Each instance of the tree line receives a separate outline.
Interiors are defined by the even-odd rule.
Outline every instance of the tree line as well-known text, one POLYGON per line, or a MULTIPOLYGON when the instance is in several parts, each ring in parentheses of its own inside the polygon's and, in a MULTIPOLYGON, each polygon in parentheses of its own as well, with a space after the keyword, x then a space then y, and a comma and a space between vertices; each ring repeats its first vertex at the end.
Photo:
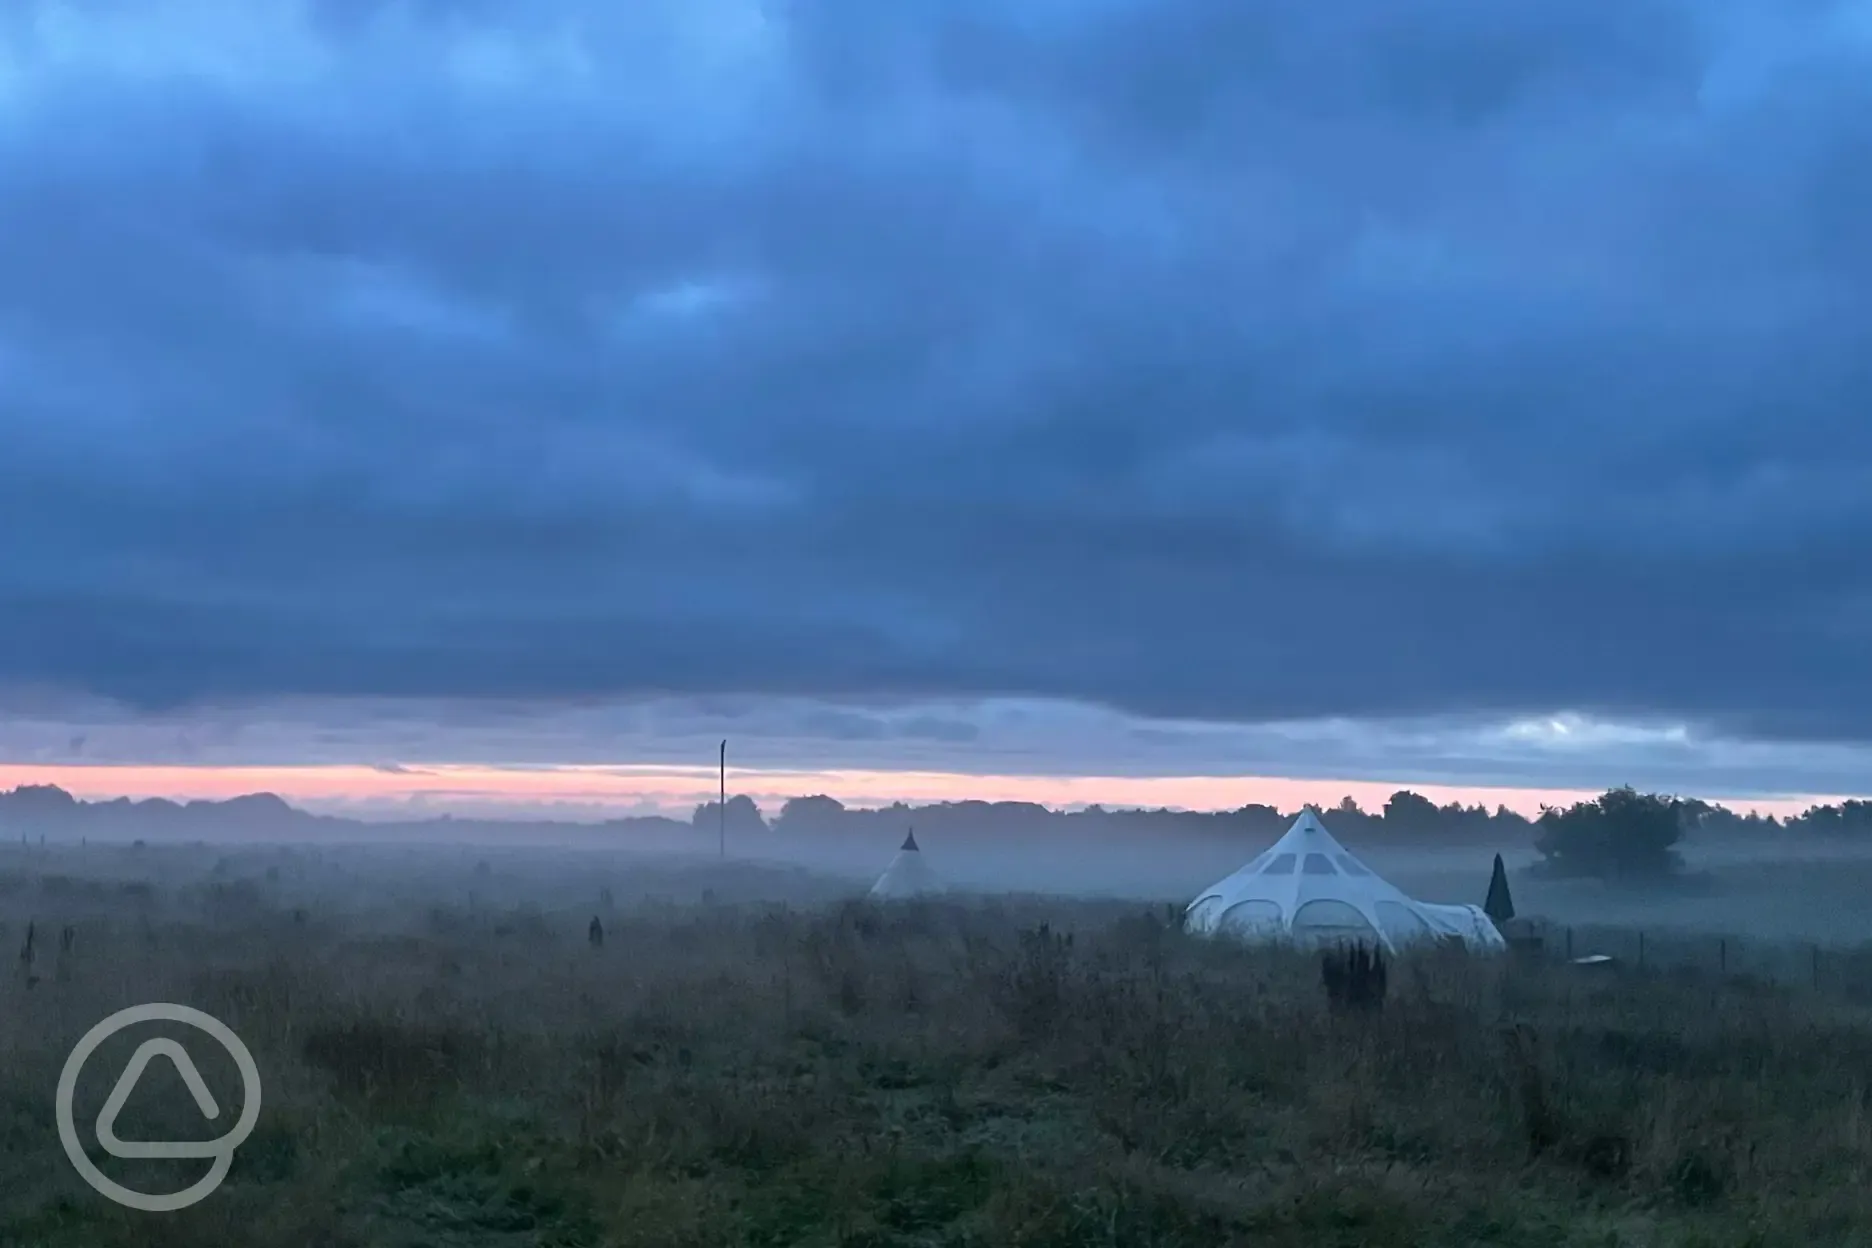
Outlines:
MULTIPOLYGON (((1565 807, 1545 807, 1532 818, 1504 807, 1437 803, 1411 790, 1398 790, 1377 810, 1365 810, 1350 796, 1321 812, 1334 834, 1352 842, 1533 843, 1548 874, 1627 878, 1664 876, 1680 868, 1679 846, 1686 836, 1735 837, 1795 835, 1872 836, 1872 801, 1816 805, 1789 819, 1728 809, 1720 804, 1620 787, 1565 807)), ((1184 835, 1262 843, 1281 834, 1300 813, 1258 803, 1222 812, 1089 808, 1063 812, 1034 803, 967 801, 916 806, 900 803, 881 808, 851 808, 827 795, 792 798, 770 820, 744 795, 729 799, 726 825, 730 835, 770 832, 797 836, 876 838, 913 826, 921 832, 965 838, 1059 834, 1110 839, 1184 835)), ((699 829, 717 830, 721 807, 712 802, 696 807, 692 821, 699 829)))
MULTIPOLYGON (((1817 804, 1788 819, 1736 811, 1705 800, 1639 792, 1627 786, 1529 818, 1508 808, 1435 802, 1409 789, 1396 791, 1376 810, 1365 810, 1350 796, 1321 812, 1336 835, 1353 843, 1534 845, 1542 855, 1542 868, 1552 874, 1639 877, 1665 875, 1679 867, 1678 847, 1686 836, 1740 839, 1787 837, 1872 838, 1872 800, 1817 804)), ((736 840, 775 834, 816 838, 900 839, 906 827, 945 839, 1011 841, 1052 836, 1133 844, 1152 838, 1198 838, 1247 847, 1269 842, 1287 828, 1299 813, 1260 803, 1220 812, 1089 808, 1065 811, 1025 802, 960 801, 918 806, 900 803, 880 808, 852 808, 825 794, 789 799, 770 818, 746 795, 728 799, 725 831, 736 840)), ((269 793, 217 801, 81 801, 53 785, 28 785, 0 794, 0 838, 133 831, 272 833, 305 836, 326 835, 353 824, 344 818, 302 812, 269 793)), ((602 828, 685 836, 683 823, 658 816, 608 820, 602 828)), ((695 808, 688 825, 713 836, 721 827, 722 809, 712 801, 695 808)))

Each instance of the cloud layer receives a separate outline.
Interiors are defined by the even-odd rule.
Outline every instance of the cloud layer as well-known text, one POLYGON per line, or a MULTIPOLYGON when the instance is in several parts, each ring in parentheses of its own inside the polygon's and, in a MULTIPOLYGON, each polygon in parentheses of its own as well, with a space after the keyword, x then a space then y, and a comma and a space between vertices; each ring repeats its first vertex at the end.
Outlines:
POLYGON ((1414 0, 1164 0, 1025 5, 736 0, 26 3, 0 21, 0 683, 163 708, 290 697, 550 701, 651 695, 1074 700, 1147 716, 1233 721, 1580 713, 1684 720, 1739 735, 1866 740, 1872 712, 1872 16, 1845 0, 1414 0))
POLYGON ((10 783, 83 783, 86 792, 238 793, 261 787, 330 799, 348 791, 454 791, 470 771, 511 800, 649 797, 713 792, 719 742, 727 737, 735 791, 784 796, 826 791, 855 802, 1006 794, 1056 804, 1230 806, 1253 800, 1293 802, 1294 782, 1327 785, 1303 800, 1335 801, 1347 791, 1382 797, 1401 785, 1447 790, 1442 800, 1501 802, 1529 811, 1563 791, 1591 791, 1620 783, 1731 801, 1798 800, 1863 791, 1872 751, 1862 745, 1753 741, 1711 737, 1668 722, 1620 723, 1565 716, 1515 719, 1337 720, 1244 724, 1141 719, 1090 706, 1014 699, 897 703, 736 696, 519 710, 503 703, 272 702, 266 710, 195 708, 151 715, 98 705, 18 710, 0 722, 0 788, 10 783), (133 772, 167 768, 161 789, 133 772), (293 768, 323 769, 329 776, 282 779, 293 768))

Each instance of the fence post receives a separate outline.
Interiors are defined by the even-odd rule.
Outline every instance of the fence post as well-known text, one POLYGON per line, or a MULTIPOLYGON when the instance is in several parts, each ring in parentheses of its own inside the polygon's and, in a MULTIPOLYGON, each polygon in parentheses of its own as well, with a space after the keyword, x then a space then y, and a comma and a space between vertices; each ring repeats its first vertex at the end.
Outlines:
POLYGON ((1719 938, 1719 972, 1726 974, 1726 938, 1719 938))
POLYGON ((1566 928, 1565 935, 1565 956, 1570 961, 1574 958, 1573 937, 1573 930, 1570 925, 1566 928))
POLYGON ((1645 936, 1644 932, 1641 928, 1637 934, 1637 963, 1639 968, 1643 969, 1645 965, 1645 936))
POLYGON ((1819 947, 1816 942, 1811 948, 1812 980, 1813 987, 1817 990, 1820 985, 1820 954, 1819 947))

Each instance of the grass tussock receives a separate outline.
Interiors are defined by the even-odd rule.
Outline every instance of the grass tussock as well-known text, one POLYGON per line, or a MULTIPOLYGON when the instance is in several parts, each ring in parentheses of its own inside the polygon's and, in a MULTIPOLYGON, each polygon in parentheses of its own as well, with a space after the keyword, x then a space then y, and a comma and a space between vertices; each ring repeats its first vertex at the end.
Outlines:
POLYGON ((477 1248, 700 1248, 799 1245, 851 1248, 1203 1248, 1231 1244, 1359 1248, 1814 1245, 1872 1243, 1872 1023, 1853 1000, 1704 974, 1587 975, 1564 968, 1434 956, 1391 963, 1381 1006, 1330 1009, 1316 959, 1189 941, 1158 908, 1009 902, 898 907, 620 906, 605 915, 603 945, 588 940, 589 915, 491 907, 417 910, 406 931, 362 931, 262 901, 230 882, 183 914, 118 911, 85 923, 66 979, 0 991, 0 1248, 477 1248), (265 1113, 222 1191, 195 1209, 154 1217, 114 1208, 83 1187, 58 1153, 49 1104, 59 1065, 78 1035, 113 1008, 155 998, 183 1001, 221 1016, 247 1040, 266 1079, 265 1113))

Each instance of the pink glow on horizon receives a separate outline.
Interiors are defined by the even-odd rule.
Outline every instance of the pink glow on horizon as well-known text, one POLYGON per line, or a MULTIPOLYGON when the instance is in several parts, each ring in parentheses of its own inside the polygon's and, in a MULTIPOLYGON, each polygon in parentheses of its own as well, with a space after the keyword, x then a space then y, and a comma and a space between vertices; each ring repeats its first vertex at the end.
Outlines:
MULTIPOLYGON (((0 791, 23 785, 56 785, 86 801, 116 798, 221 799, 265 791, 312 810, 395 814, 400 806, 425 816, 446 812, 469 817, 479 810, 537 804, 548 818, 556 807, 579 807, 597 814, 663 813, 686 818, 696 804, 715 800, 717 775, 713 769, 638 766, 530 768, 414 764, 399 772, 364 766, 230 767, 0 764, 0 791)), ((1597 795, 1578 790, 1412 784, 1404 781, 1322 780, 1245 776, 1139 777, 992 775, 885 771, 778 771, 729 769, 729 792, 753 798, 770 816, 790 797, 824 793, 857 807, 967 800, 1036 802, 1054 808, 1086 806, 1227 810, 1255 801, 1291 811, 1306 803, 1330 807, 1348 794, 1367 810, 1377 810, 1392 793, 1406 787, 1440 804, 1503 806, 1531 816, 1544 804, 1565 805, 1597 795)), ((1726 802, 1732 809, 1786 816, 1837 797, 1804 797, 1726 802)))

